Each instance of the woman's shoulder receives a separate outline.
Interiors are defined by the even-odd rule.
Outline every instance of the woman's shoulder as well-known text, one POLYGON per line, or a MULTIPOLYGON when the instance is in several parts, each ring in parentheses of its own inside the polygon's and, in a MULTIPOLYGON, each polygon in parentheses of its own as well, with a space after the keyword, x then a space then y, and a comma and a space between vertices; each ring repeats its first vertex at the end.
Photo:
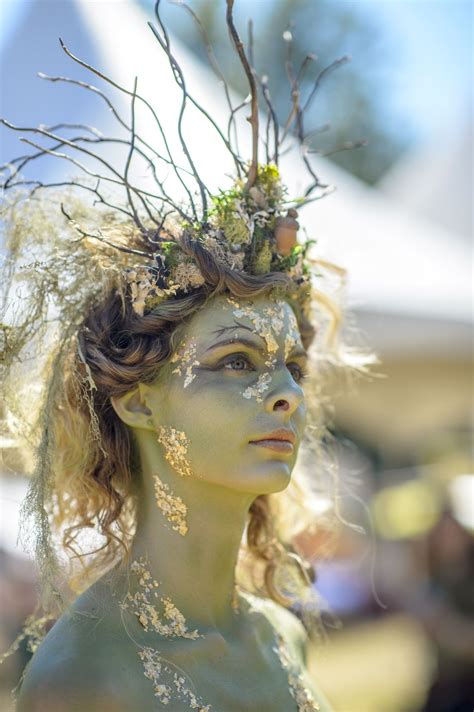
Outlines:
MULTIPOLYGON (((332 708, 316 681, 309 676, 306 666, 306 650, 308 642, 308 635, 302 623, 295 613, 272 600, 267 598, 262 598, 246 593, 242 595, 249 605, 251 610, 255 610, 263 614, 272 626, 277 640, 276 648, 281 660, 288 662, 293 671, 293 680, 301 680, 298 694, 307 694, 300 691, 305 688, 310 691, 312 695, 317 702, 320 712, 331 712, 332 708)), ((307 709, 314 709, 308 705, 307 709)))
POLYGON ((300 663, 304 664, 305 658, 305 650, 308 636, 303 625, 296 615, 290 610, 282 606, 271 599, 258 597, 246 592, 243 596, 249 605, 251 610, 257 611, 264 615, 272 626, 276 635, 280 637, 291 650, 292 654, 300 663))
POLYGON ((34 654, 25 671, 18 698, 17 712, 82 712, 86 709, 91 711, 120 712, 130 707, 125 706, 123 693, 130 661, 128 647, 120 621, 120 611, 112 597, 108 599, 97 588, 92 587, 78 598, 57 621, 48 633, 34 654))

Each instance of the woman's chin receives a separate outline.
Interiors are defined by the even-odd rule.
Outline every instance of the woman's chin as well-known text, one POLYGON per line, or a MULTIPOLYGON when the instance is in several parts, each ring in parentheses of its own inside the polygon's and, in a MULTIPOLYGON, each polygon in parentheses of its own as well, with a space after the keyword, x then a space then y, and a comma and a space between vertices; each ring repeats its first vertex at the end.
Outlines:
POLYGON ((279 492, 283 490, 289 485, 294 464, 283 460, 271 459, 264 463, 260 463, 249 472, 244 474, 239 479, 238 489, 258 495, 263 494, 270 494, 279 492))

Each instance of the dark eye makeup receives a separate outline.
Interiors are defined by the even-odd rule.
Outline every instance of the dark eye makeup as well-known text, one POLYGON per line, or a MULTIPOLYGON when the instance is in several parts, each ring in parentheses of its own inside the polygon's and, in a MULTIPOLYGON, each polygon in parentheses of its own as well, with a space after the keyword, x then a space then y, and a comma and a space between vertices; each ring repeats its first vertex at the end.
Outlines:
MULTIPOLYGON (((233 353, 220 360, 216 367, 216 370, 225 369, 223 370, 238 372, 244 372, 255 371, 256 367, 248 355, 244 353, 233 353)), ((296 383, 301 383, 307 376, 307 369, 295 362, 289 362, 287 367, 296 383)))

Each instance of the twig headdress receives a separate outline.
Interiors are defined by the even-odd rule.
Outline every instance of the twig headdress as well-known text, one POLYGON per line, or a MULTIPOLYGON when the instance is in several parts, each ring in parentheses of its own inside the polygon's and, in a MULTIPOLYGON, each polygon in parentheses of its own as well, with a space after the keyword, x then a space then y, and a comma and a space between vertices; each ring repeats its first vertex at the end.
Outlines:
POLYGON ((223 130, 189 91, 182 69, 174 54, 170 38, 161 18, 159 0, 155 5, 156 25, 148 24, 167 58, 181 96, 177 125, 177 134, 187 165, 183 167, 176 162, 158 113, 149 101, 137 91, 137 78, 130 90, 73 54, 61 39, 61 47, 71 59, 130 99, 130 121, 125 120, 108 95, 89 83, 67 77, 39 75, 45 80, 76 85, 101 97, 126 134, 126 138, 105 137, 94 127, 62 123, 55 126, 21 127, 2 119, 2 123, 10 129, 50 140, 54 144, 45 146, 26 136, 20 140, 36 149, 35 153, 13 159, 6 167, 3 190, 25 187, 31 200, 42 189, 69 187, 86 191, 94 197, 94 205, 105 209, 105 218, 95 231, 91 231, 61 202, 61 211, 81 240, 98 242, 127 256, 124 274, 128 295, 138 316, 151 310, 164 300, 184 294, 204 284, 205 278, 186 246, 197 243, 221 262, 224 268, 256 275, 277 272, 288 275, 292 281, 295 300, 304 308, 310 297, 310 267, 305 258, 311 242, 297 243, 297 208, 326 194, 332 188, 320 182, 311 164, 304 126, 304 117, 324 76, 346 61, 347 56, 337 60, 317 74, 307 97, 301 96, 300 81, 315 57, 307 55, 298 71, 293 67, 291 33, 285 33, 288 50, 286 68, 291 90, 291 108, 285 121, 279 120, 269 92, 267 77, 259 77, 253 66, 253 40, 251 23, 249 27, 249 42, 246 50, 234 24, 233 0, 227 0, 226 21, 232 43, 248 80, 250 98, 234 107, 229 89, 216 61, 204 27, 190 7, 180 3, 194 18, 203 36, 210 64, 223 84, 229 111, 227 130, 223 130), (211 125, 232 158, 235 169, 235 181, 231 188, 212 195, 201 178, 190 146, 184 135, 183 121, 188 105, 193 105, 211 125), (293 137, 299 144, 302 161, 310 177, 310 183, 301 197, 290 198, 281 181, 278 167, 279 157, 293 137), (78 168, 81 177, 49 183, 23 179, 20 172, 30 163, 46 155, 60 158, 78 168), (239 154, 235 142, 236 114, 250 102, 251 157, 248 161, 239 154), (159 151, 137 131, 135 116, 138 103, 151 113, 163 149, 159 151), (185 204, 169 193, 159 170, 163 165, 171 171, 186 196, 185 204), (103 156, 99 149, 108 143, 127 149, 125 164, 119 167, 103 156), (140 185, 130 176, 134 160, 142 161, 152 176, 154 187, 140 185), (68 138, 61 132, 65 129, 76 129, 82 133, 68 138), (110 187, 122 193, 119 199, 110 198, 110 187), (121 238, 116 240, 119 223, 123 226, 121 238), (259 152, 263 148, 265 161, 259 162, 259 152), (259 97, 263 102, 259 113, 259 97))

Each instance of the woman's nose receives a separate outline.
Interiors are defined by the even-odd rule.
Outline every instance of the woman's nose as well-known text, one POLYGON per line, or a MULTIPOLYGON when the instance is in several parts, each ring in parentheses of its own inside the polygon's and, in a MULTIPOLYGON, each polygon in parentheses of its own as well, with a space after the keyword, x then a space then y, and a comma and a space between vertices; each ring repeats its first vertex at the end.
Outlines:
POLYGON ((286 373, 284 375, 276 372, 272 379, 265 401, 265 409, 269 412, 282 411, 289 415, 293 414, 296 410, 304 401, 304 393, 302 389, 285 368, 286 373))

